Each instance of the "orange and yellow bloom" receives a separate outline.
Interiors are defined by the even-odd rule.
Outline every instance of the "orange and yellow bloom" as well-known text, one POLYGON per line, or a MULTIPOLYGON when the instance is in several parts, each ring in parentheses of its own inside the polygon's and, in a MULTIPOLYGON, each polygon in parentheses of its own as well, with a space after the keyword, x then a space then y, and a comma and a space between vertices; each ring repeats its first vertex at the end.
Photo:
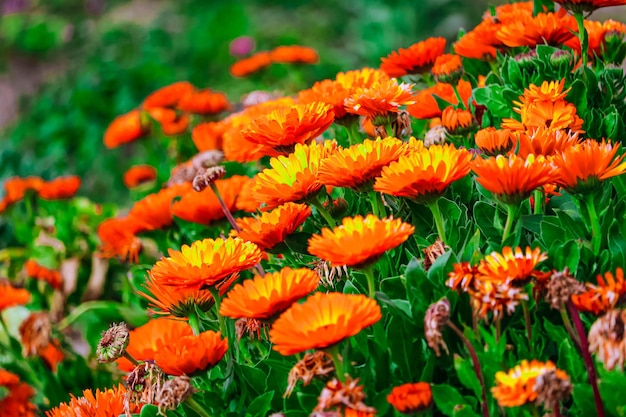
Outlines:
POLYGON ((432 391, 429 383, 423 382, 416 383, 409 383, 394 387, 391 392, 387 397, 387 401, 398 411, 405 414, 413 414, 424 410, 432 405, 432 391))
POLYGON ((400 112, 400 107, 410 105, 415 103, 414 97, 412 92, 413 84, 404 83, 400 83, 394 78, 386 80, 378 81, 368 88, 359 88, 348 98, 343 102, 348 113, 364 116, 371 120, 374 125, 383 125, 390 122, 389 116, 400 112))
POLYGON ((155 352, 155 362, 165 373, 176 376, 185 375, 190 375, 196 372, 203 371, 216 365, 223 357, 228 349, 228 339, 222 339, 220 332, 206 331, 196 335, 188 335, 169 340, 169 343, 165 343, 155 352))
POLYGON ((444 53, 446 45, 446 39, 439 37, 435 38, 430 38, 414 44, 407 48, 402 48, 392 52, 386 57, 381 58, 381 63, 380 68, 391 77, 401 77, 408 74, 421 74, 428 73, 431 69, 437 57, 444 53))
MULTIPOLYGON (((105 417, 118 416, 126 413, 124 405, 127 389, 121 384, 112 388, 103 390, 97 389, 95 391, 88 389, 83 391, 83 396, 78 398, 72 395, 69 402, 63 403, 49 411, 46 412, 46 417, 80 417, 84 416, 105 417)), ((130 413, 136 413, 140 411, 141 407, 131 403, 130 408, 130 413)))
POLYGON ((587 312, 591 312, 598 315, 616 307, 626 293, 626 284, 624 277, 623 269, 619 267, 616 270, 615 275, 609 271, 604 274, 604 279, 601 274, 597 276, 597 285, 589 283, 585 284, 587 288, 586 292, 572 296, 572 301, 579 310, 587 312))

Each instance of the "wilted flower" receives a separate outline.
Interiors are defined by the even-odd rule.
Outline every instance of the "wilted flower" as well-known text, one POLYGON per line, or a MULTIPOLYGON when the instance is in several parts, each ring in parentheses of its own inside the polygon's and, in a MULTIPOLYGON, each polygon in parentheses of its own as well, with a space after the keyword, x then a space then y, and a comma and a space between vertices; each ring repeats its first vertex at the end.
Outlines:
POLYGON ((114 324, 105 331, 103 332, 97 347, 96 352, 99 363, 107 363, 112 362, 122 357, 129 343, 129 330, 125 323, 118 324, 114 324))
POLYGON ((430 305, 425 315, 424 322, 424 328, 425 336, 428 346, 434 350, 438 357, 440 354, 440 348, 444 349, 446 353, 449 353, 448 348, 444 340, 441 332, 448 322, 450 314, 450 303, 446 298, 430 305))
POLYGON ((329 411, 334 410, 341 411, 349 409, 355 410, 360 412, 375 413, 376 410, 364 404, 365 395, 363 391, 365 387, 358 385, 359 379, 353 379, 348 376, 344 384, 336 379, 336 378, 328 382, 320 394, 317 405, 313 411, 329 411))
POLYGON ((160 413, 164 410, 175 410, 183 402, 194 393, 196 392, 192 385, 189 377, 185 375, 181 375, 167 380, 162 386, 156 396, 156 402, 158 403, 160 413))
POLYGON ((298 381, 301 380, 304 386, 306 386, 316 377, 324 378, 335 372, 335 369, 332 358, 326 353, 322 351, 317 351, 311 354, 307 354, 293 366, 289 373, 288 380, 288 385, 285 394, 286 398, 290 396, 298 381))
POLYGON ((624 336, 626 332, 626 310, 611 310, 603 316, 597 319, 591 326, 588 337, 589 343, 589 351, 597 356, 598 360, 603 363, 604 367, 610 371, 617 367, 621 371, 623 371, 626 358, 626 340, 624 336))
MULTIPOLYGON (((554 272, 546 286, 546 299, 554 309, 561 309, 567 302, 571 300, 573 296, 577 296, 585 291, 584 285, 573 276, 570 273, 567 267, 562 271, 554 272)), ((580 310, 582 306, 578 305, 578 309, 580 310)))

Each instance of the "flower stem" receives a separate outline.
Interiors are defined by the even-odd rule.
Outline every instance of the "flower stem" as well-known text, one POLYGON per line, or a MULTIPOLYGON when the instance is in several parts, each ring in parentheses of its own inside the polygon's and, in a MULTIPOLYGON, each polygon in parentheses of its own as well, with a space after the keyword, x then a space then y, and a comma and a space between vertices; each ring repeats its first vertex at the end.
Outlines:
POLYGON ((221 302, 219 292, 216 287, 210 286, 209 290, 214 300, 215 305, 216 309, 216 314, 218 318, 221 335, 224 336, 227 334, 226 324, 224 320, 224 317, 219 313, 220 307, 221 302))
POLYGON ((343 360, 339 356, 339 348, 338 343, 325 349, 326 353, 330 355, 333 361, 335 367, 335 371, 337 378, 340 382, 345 383, 345 373, 343 360))
POLYGON ((238 234, 241 230, 237 224, 229 209, 222 198, 220 193, 217 187, 214 183, 210 183, 211 188, 215 194, 222 209, 226 217, 233 228, 238 234))
POLYGON ((210 414, 194 399, 190 396, 184 402, 188 407, 192 409, 195 413, 202 417, 210 417, 210 414))
POLYGON ((591 224, 592 232, 592 242, 593 252, 596 257, 599 254, 601 245, 601 237, 602 239, 600 224, 600 220, 597 214, 593 200, 593 195, 588 195, 583 198, 586 205, 588 211, 591 224))
POLYGON ((564 304, 559 310, 565 327, 573 341, 579 351, 582 351, 581 343, 577 334, 573 328, 571 322, 564 304))
POLYGON ((192 330, 194 335, 197 336, 200 334, 199 324, 199 320, 196 312, 194 311, 189 314, 188 318, 188 322, 192 330))
POLYGON ((127 359, 135 366, 141 365, 139 364, 141 363, 137 360, 129 353, 125 350, 124 351, 122 354, 123 357, 127 359))
POLYGON ((587 370, 588 376, 588 380, 592 388, 593 392, 596 409, 596 415, 599 417, 604 417, 605 415, 603 404, 598 387, 596 370, 589 349, 586 333, 581 320, 577 309, 570 299, 567 303, 567 307, 581 342, 581 351, 587 370))
POLYGON ((354 122, 344 125, 345 128, 347 132, 349 143, 351 146, 353 145, 361 142, 360 132, 358 119, 357 118, 354 122))
POLYGON ((527 300, 522 300, 521 303, 523 311, 527 337, 530 350, 531 354, 535 353, 532 341, 532 330, 530 312, 527 300))
POLYGON ((581 68, 584 78, 585 70, 586 66, 587 68, 588 50, 588 35, 586 30, 584 26, 584 16, 582 11, 577 11, 573 13, 577 23, 578 29, 578 35, 581 46, 581 55, 582 63, 581 68))
POLYGON ((560 403, 557 403, 554 407, 552 411, 553 411, 553 416, 556 417, 560 417, 562 416, 560 408, 560 403))
POLYGON ((391 123, 387 124, 385 124, 385 126, 388 138, 389 137, 395 137, 395 133, 393 127, 391 123))
POLYGON ((314 196, 316 197, 313 197, 309 200, 310 204, 314 206, 317 210, 325 219, 328 224, 333 228, 337 226, 337 225, 334 219, 330 213, 326 210, 321 202, 318 197, 319 196, 314 196))
POLYGON ((373 299, 375 297, 376 287, 375 279, 374 274, 374 264, 370 264, 360 270, 365 274, 367 280, 368 288, 368 293, 369 297, 373 299))
POLYGON ((437 199, 427 204, 427 205, 431 212, 432 212, 436 227, 439 237, 444 244, 446 244, 445 228, 442 216, 438 204, 439 199, 437 199))
POLYGON ((480 383, 482 390, 482 409, 483 417, 489 417, 489 411, 488 407, 486 389, 483 374, 481 369, 479 360, 475 350, 473 346, 470 342, 460 330, 453 323, 448 320, 446 324, 447 324, 450 329, 454 331, 463 342, 468 350, 470 354, 473 364, 476 375, 480 383))
POLYGON ((517 206, 512 204, 508 204, 506 205, 507 209, 507 218, 504 229, 502 240, 502 244, 505 244, 504 243, 508 237, 512 229, 513 224, 517 214, 517 206))
POLYGON ((534 205, 533 210, 533 214, 541 214, 542 212, 543 198, 543 194, 541 190, 535 190, 533 193, 534 205))
POLYGON ((452 87, 455 95, 459 103, 459 105, 463 110, 467 110, 467 108, 461 97, 460 93, 459 93, 456 85, 452 84, 452 87))
POLYGON ((372 206, 373 214, 378 217, 382 218, 386 216, 385 208, 384 207, 384 203, 382 200, 382 196, 379 192, 371 190, 373 191, 369 191, 369 198, 372 206))

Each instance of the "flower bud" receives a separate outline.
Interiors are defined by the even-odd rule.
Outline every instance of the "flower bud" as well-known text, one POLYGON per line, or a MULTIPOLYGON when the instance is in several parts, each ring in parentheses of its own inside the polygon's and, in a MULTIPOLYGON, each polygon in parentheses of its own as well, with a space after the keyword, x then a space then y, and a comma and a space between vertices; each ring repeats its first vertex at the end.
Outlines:
POLYGON ((129 343, 129 330, 125 323, 121 323, 119 324, 113 324, 110 328, 103 332, 96 351, 98 360, 101 363, 109 363, 115 361, 123 355, 129 343))

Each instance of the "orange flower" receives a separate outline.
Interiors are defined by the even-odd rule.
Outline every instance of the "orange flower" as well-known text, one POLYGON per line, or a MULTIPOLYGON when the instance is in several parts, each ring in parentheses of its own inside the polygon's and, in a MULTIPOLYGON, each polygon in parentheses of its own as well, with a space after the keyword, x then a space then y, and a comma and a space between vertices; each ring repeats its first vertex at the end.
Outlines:
POLYGON ((383 168, 382 175, 375 181, 374 190, 395 196, 404 197, 426 202, 440 197, 451 183, 464 177, 469 173, 472 154, 465 149, 457 149, 452 145, 433 145, 427 148, 418 149, 405 156, 400 157, 397 162, 393 162, 388 166, 383 168))
POLYGON ((626 5, 626 0, 555 0, 555 2, 561 4, 565 9, 571 10, 575 12, 579 11, 584 12, 590 12, 595 10, 599 8, 626 5))
MULTIPOLYGON (((210 186, 201 191, 189 190, 184 194, 180 200, 172 204, 172 214, 186 221, 201 224, 207 224, 224 218, 225 214, 215 193, 210 186)), ((214 183, 218 190, 227 208, 232 211, 235 207, 235 203, 242 186, 250 179, 248 177, 237 175, 226 179, 218 180, 214 183)))
POLYGON ((537 278, 541 279, 545 273, 535 270, 538 263, 548 259, 547 255, 538 247, 534 249, 527 247, 524 252, 520 247, 516 247, 515 250, 508 246, 504 247, 501 254, 495 251, 488 255, 483 259, 478 267, 478 272, 476 275, 476 279, 484 281, 488 281, 496 283, 510 282, 516 286, 523 286, 532 278, 537 278))
POLYGON ((555 13, 540 13, 533 17, 524 17, 503 24, 497 34, 498 39, 507 46, 512 47, 518 47, 522 46, 535 47, 536 45, 547 44, 555 46, 559 46, 576 36, 577 30, 577 24, 573 16, 569 15, 564 8, 555 13))
POLYGON ((387 401, 398 411, 407 414, 412 414, 420 412, 424 410, 432 405, 432 391, 429 383, 423 382, 419 382, 417 383, 409 383, 394 387, 391 392, 387 397, 387 401))
POLYGON ((156 193, 150 194, 135 203, 129 212, 128 218, 136 227, 136 232, 139 232, 162 229, 172 224, 173 220, 171 209, 173 199, 186 193, 192 192, 189 184, 179 184, 163 189, 156 193))
POLYGON ((472 30, 463 36, 453 45, 453 49, 456 54, 462 57, 473 59, 488 60, 496 59, 497 48, 503 46, 501 41, 496 36, 501 25, 494 23, 490 18, 483 21, 472 30))
POLYGON ((318 181, 318 169, 321 161, 333 153, 336 148, 336 141, 327 141, 323 144, 312 143, 308 145, 296 144, 294 152, 287 156, 279 156, 270 160, 271 169, 267 169, 256 175, 256 183, 252 191, 254 198, 260 202, 265 202, 267 208, 271 209, 288 202, 303 202, 308 198, 315 195, 321 190, 322 186, 318 181))
POLYGON ((138 110, 133 110, 125 114, 119 116, 114 119, 107 128, 104 134, 104 145, 109 149, 115 148, 121 145, 132 142, 144 136, 149 133, 150 127, 142 118, 141 112, 138 110))
POLYGON ((453 271, 448 274, 448 280, 446 281, 446 285, 456 291, 459 287, 465 292, 467 292, 469 288, 473 287, 474 281, 476 277, 478 271, 476 266, 472 266, 469 262, 462 262, 460 263, 455 263, 453 266, 453 271))
POLYGON ((31 399, 35 395, 35 391, 28 384, 20 382, 19 376, 10 372, 0 368, 0 388, 2 388, 3 394, 0 398, 0 416, 5 417, 35 417, 37 409, 35 405, 31 403, 31 399))
POLYGON ((343 218, 341 225, 333 229, 323 228, 320 235, 315 234, 309 240, 308 249, 309 253, 331 263, 331 266, 341 266, 345 265, 359 268, 375 262, 381 257, 384 252, 397 247, 407 240, 414 232, 414 227, 397 219, 387 218, 381 219, 371 214, 365 217, 359 216, 343 218))
POLYGON ((514 313, 516 308, 522 300, 528 300, 528 295, 523 292, 523 288, 514 287, 509 281, 500 282, 496 282, 488 280, 475 280, 473 287, 468 290, 471 300, 471 304, 474 311, 477 316, 484 319, 488 316, 490 311, 493 315, 494 319, 499 319, 505 311, 509 314, 514 313))
POLYGON ((405 144, 401 140, 391 137, 374 140, 366 139, 362 142, 345 149, 339 149, 332 155, 321 162, 318 175, 318 180, 321 184, 342 187, 348 187, 358 190, 364 190, 371 189, 375 177, 379 176, 383 168, 406 153, 405 144))
POLYGON ((164 134, 170 136, 175 136, 186 132, 190 122, 190 118, 187 114, 178 115, 174 121, 167 123, 161 123, 161 129, 164 134))
POLYGON ((157 175, 155 168, 149 165, 135 165, 130 168, 124 173, 123 180, 125 186, 130 189, 134 188, 140 185, 145 183, 154 181, 156 179, 157 175))
MULTIPOLYGON (((46 412, 46 417, 110 417, 125 414, 125 409, 124 405, 127 389, 121 384, 105 390, 96 389, 95 393, 89 389, 83 391, 83 396, 78 398, 71 394, 71 400, 66 403, 62 403, 58 406, 46 412)), ((142 407, 132 403, 130 403, 130 413, 138 413, 142 407)))
POLYGON ((436 59, 431 71, 436 81, 452 84, 456 83, 461 77, 463 73, 463 67, 461 58, 459 55, 449 54, 443 54, 436 59))
POLYGON ((547 184, 555 181, 558 175, 553 165, 542 156, 536 158, 532 154, 525 158, 514 155, 506 156, 500 155, 486 159, 476 158, 472 163, 472 171, 477 174, 476 180, 485 188, 494 194, 495 198, 506 204, 517 204, 529 197, 534 190, 547 184))
POLYGON ((14 306, 23 305, 29 302, 31 295, 29 291, 25 289, 17 288, 13 287, 8 281, 4 280, 0 280, 0 312, 6 309, 14 306))
POLYGON ((515 138, 511 135, 511 131, 507 129, 495 129, 494 126, 479 130, 475 135, 475 143, 480 149, 488 155, 493 156, 509 152, 515 146, 516 142, 515 138))
POLYGON ((471 112, 467 110, 450 106, 445 108, 441 116, 442 124, 446 129, 448 131, 454 134, 460 134, 473 126, 474 122, 474 118, 471 112))
POLYGON ((81 178, 77 176, 67 176, 65 177, 59 177, 50 181, 45 182, 38 192, 40 198, 47 200, 54 200, 67 199, 73 197, 81 186, 81 178))
POLYGON ((154 280, 158 281, 162 284, 177 286, 185 288, 195 288, 199 289, 205 286, 211 286, 218 285, 231 275, 252 267, 262 259, 262 254, 260 250, 255 244, 236 238, 226 239, 206 239, 194 242, 191 246, 183 245, 180 252, 169 248, 169 257, 163 258, 155 264, 150 271, 154 280))
POLYGON ((224 316, 233 318, 268 319, 282 312, 294 303, 317 288, 319 280, 319 276, 315 271, 307 269, 293 269, 286 267, 279 271, 267 274, 263 277, 258 276, 253 279, 246 280, 241 284, 236 285, 222 302, 219 313, 224 316))
POLYGON ((619 143, 614 145, 609 141, 598 142, 592 139, 587 139, 582 143, 569 147, 556 156, 553 161, 558 170, 557 184, 561 186, 571 193, 587 193, 597 188, 600 182, 612 177, 623 174, 626 170, 626 164, 623 160, 626 155, 615 157, 620 147, 619 143))
POLYGON ((241 132, 243 138, 251 142, 266 146, 272 147, 282 153, 291 153, 295 144, 306 144, 324 132, 334 122, 334 115, 330 105, 318 102, 309 104, 301 104, 279 108, 261 117, 252 120, 249 126, 241 132))
POLYGON ((209 122, 207 123, 202 123, 195 126, 192 131, 192 140, 197 149, 201 152, 218 149, 222 149, 222 144, 223 136, 228 125, 223 122, 209 122))
MULTIPOLYGON (((40 177, 31 176, 26 178, 14 177, 7 179, 4 184, 5 196, 2 202, 5 208, 23 199, 27 192, 32 191, 38 192, 45 183, 40 177)), ((4 210, 0 210, 1 213, 4 210)))
POLYGON ((401 77, 408 74, 423 74, 429 72, 433 65, 437 57, 444 53, 446 45, 446 40, 440 37, 436 38, 431 37, 423 41, 416 43, 405 49, 401 48, 397 51, 393 51, 386 57, 381 58, 381 64, 380 68, 391 77, 401 77))
POLYGON ((238 61, 230 66, 230 74, 235 77, 244 77, 259 71, 264 68, 268 67, 272 64, 271 53, 266 51, 260 51, 249 57, 238 61))
POLYGON ((389 76, 382 70, 369 68, 362 68, 362 69, 343 72, 338 73, 336 76, 336 82, 348 89, 352 91, 356 90, 360 88, 367 89, 371 87, 375 84, 389 80, 389 76))
POLYGON ((295 45, 289 46, 279 46, 270 51, 270 58, 272 62, 290 64, 290 63, 303 64, 314 64, 319 61, 319 57, 317 51, 310 47, 295 45))
MULTIPOLYGON (((520 1, 522 2, 510 3, 496 6, 494 10, 491 9, 484 12, 483 19, 491 21, 492 19, 497 22, 502 22, 504 23, 524 17, 529 17, 533 15, 534 5, 532 1, 520 1), (495 11, 495 15, 492 16, 493 11, 495 11)), ((543 9, 545 12, 545 5, 543 9)))
MULTIPOLYGON (((428 119, 442 116, 442 112, 436 99, 435 96, 455 106, 460 105, 451 85, 446 83, 437 83, 435 86, 422 90, 414 97, 415 103, 407 107, 407 110, 411 116, 420 119, 428 119)), ((469 99, 472 94, 472 87, 470 82, 460 79, 457 85, 457 89, 466 107, 468 106, 469 99)))
POLYGON ((39 264, 33 260, 27 260, 24 265, 26 270, 27 275, 32 278, 38 279, 46 282, 54 288, 56 289, 60 289, 62 285, 62 279, 59 271, 47 268, 39 264))
POLYGON ((615 276, 610 272, 606 272, 603 279, 602 275, 597 276, 598 285, 587 283, 587 291, 581 294, 572 296, 572 301, 580 311, 592 312, 596 315, 603 314, 616 307, 626 292, 626 285, 622 268, 617 267, 615 276))
POLYGON ((185 374, 190 375, 196 372, 205 370, 216 365, 224 356, 228 348, 228 339, 222 339, 220 332, 206 331, 196 335, 189 335, 170 340, 169 343, 164 344, 156 351, 155 358, 156 363, 166 374, 178 376, 185 374))
POLYGON ((579 143, 580 140, 577 132, 562 130, 549 129, 541 127, 531 132, 518 132, 516 136, 518 138, 519 148, 517 153, 519 157, 526 158, 529 154, 551 156, 559 153, 579 143))
POLYGON ((256 176, 246 181, 241 187, 239 194, 236 199, 235 208, 237 210, 242 210, 249 213, 253 213, 257 212, 260 208, 260 202, 253 198, 252 191, 256 183, 256 176))
POLYGON ((156 90, 147 97, 142 104, 142 107, 147 110, 149 109, 162 108, 176 108, 183 97, 194 92, 195 88, 191 83, 184 81, 180 81, 156 90))
MULTIPOLYGON (((242 163, 256 161, 265 156, 273 156, 277 154, 270 148, 257 144, 245 139, 242 134, 242 130, 246 124, 238 127, 234 126, 225 131, 223 135, 223 150, 226 160, 240 162, 242 163)), ((252 119, 246 117, 249 123, 252 119)))
POLYGON ((490 390, 500 406, 505 407, 514 407, 533 402, 537 399, 536 382, 538 377, 542 376, 549 372, 554 372, 559 379, 569 381, 569 377, 564 371, 557 369, 555 365, 550 360, 544 363, 536 360, 529 362, 523 359, 520 364, 508 371, 507 373, 500 371, 496 373, 495 378, 496 386, 490 390))
POLYGON ((99 249, 101 256, 107 258, 119 257, 121 261, 127 261, 134 263, 138 263, 138 254, 142 247, 141 241, 135 235, 138 229, 132 221, 127 218, 110 218, 102 222, 98 227, 97 234, 102 243, 99 249))
POLYGON ((57 339, 53 339, 49 344, 39 350, 38 354, 47 366, 54 372, 56 372, 57 365, 66 358, 63 352, 59 347, 59 343, 57 339))
POLYGON ((214 92, 209 89, 204 90, 191 91, 183 96, 177 104, 177 108, 182 111, 195 114, 204 115, 208 115, 217 114, 229 110, 231 106, 226 95, 220 92, 214 92))
POLYGON ((399 112, 401 106, 410 105, 415 103, 411 90, 414 85, 406 83, 398 84, 397 79, 391 79, 376 82, 369 88, 359 88, 348 98, 344 101, 344 105, 348 113, 356 114, 370 118, 375 125, 382 125, 388 123, 390 114, 399 112))
POLYGON ((231 230, 231 236, 235 236, 247 241, 253 242, 263 250, 270 250, 283 241, 290 234, 297 230, 311 214, 310 208, 304 204, 286 203, 269 212, 264 212, 259 218, 239 218, 235 220, 241 230, 238 234, 235 230, 231 230))
POLYGON ((334 345, 347 338, 355 335, 365 328, 379 321, 382 317, 380 308, 375 300, 362 295, 335 293, 316 293, 301 304, 294 304, 275 321, 270 331, 270 341, 274 344, 273 349, 284 355, 290 355, 299 353, 309 349, 323 349, 334 345))

